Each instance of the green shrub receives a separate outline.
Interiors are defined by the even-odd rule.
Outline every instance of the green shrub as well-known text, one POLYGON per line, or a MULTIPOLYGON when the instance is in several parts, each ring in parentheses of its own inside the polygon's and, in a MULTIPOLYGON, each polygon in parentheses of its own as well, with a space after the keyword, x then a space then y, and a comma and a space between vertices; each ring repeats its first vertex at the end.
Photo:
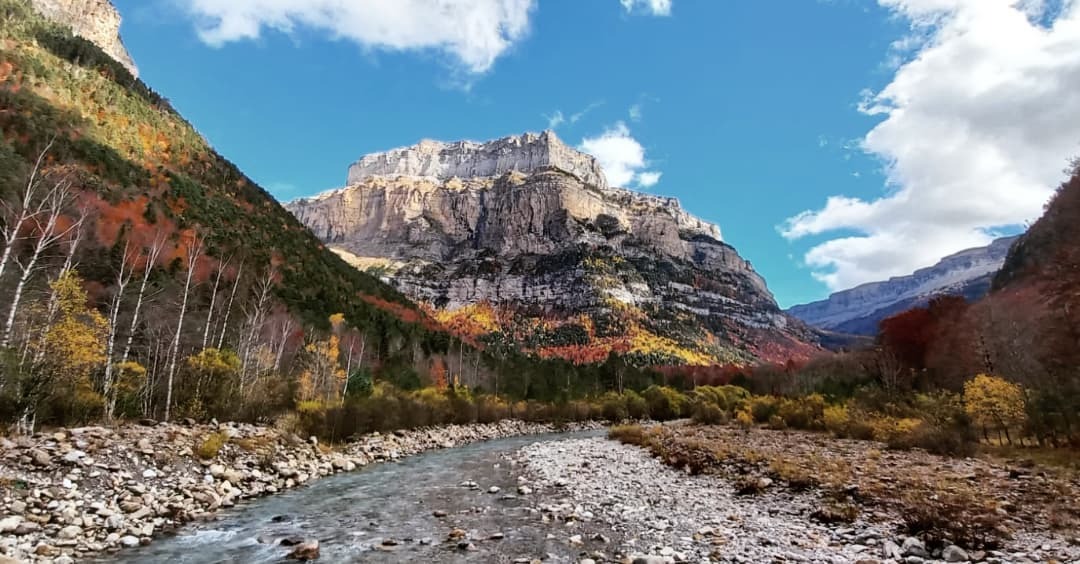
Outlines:
POLYGON ((626 390, 623 394, 629 418, 637 420, 645 419, 649 417, 648 405, 645 399, 637 393, 631 390, 626 390))
POLYGON ((693 404, 691 416, 695 423, 707 425, 715 425, 724 424, 728 422, 730 418, 727 411, 714 404, 702 401, 699 401, 693 404))
POLYGON ((609 392, 600 397, 601 417, 606 420, 615 423, 628 419, 630 416, 625 396, 614 392, 609 392))
POLYGON ((644 391, 643 396, 647 404, 650 418, 662 421, 676 419, 682 416, 686 402, 686 396, 671 387, 652 385, 644 391))

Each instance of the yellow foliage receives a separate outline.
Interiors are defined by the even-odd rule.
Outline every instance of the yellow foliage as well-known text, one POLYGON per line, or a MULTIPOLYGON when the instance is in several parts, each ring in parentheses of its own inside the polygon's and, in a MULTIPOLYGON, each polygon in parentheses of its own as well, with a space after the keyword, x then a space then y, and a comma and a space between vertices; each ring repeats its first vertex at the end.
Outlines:
POLYGON ((241 366, 241 362, 236 352, 212 348, 206 348, 196 354, 189 356, 186 360, 188 367, 193 371, 203 375, 218 378, 237 373, 241 366))
POLYGON ((1019 385, 993 375, 980 374, 964 384, 964 409, 975 423, 985 428, 1007 429, 1022 424, 1026 418, 1025 409, 1025 398, 1023 390, 1019 385))
POLYGON ((847 405, 830 405, 825 407, 823 414, 823 420, 825 428, 829 431, 841 437, 846 434, 850 418, 847 405))
POLYGON ((497 312, 489 302, 479 302, 453 310, 440 310, 435 313, 435 318, 441 323, 457 334, 475 337, 486 334, 497 332, 501 330, 497 312))
POLYGON ((108 322, 97 310, 87 307, 87 296, 82 285, 82 281, 74 271, 67 271, 50 285, 56 296, 58 318, 48 329, 41 345, 53 372, 74 385, 88 387, 90 374, 106 362, 106 337, 108 330, 108 322))
POLYGON ((741 427, 746 428, 751 428, 754 424, 754 417, 749 411, 744 408, 739 410, 736 414, 735 419, 737 424, 741 427))
POLYGON ((338 391, 345 381, 347 376, 339 364, 340 350, 340 338, 336 335, 331 335, 328 339, 311 342, 305 346, 305 364, 300 376, 298 393, 300 401, 307 401, 324 397, 328 399, 338 395, 338 391))
POLYGON ((654 334, 634 323, 630 330, 630 351, 643 354, 656 353, 667 355, 678 358, 688 365, 696 365, 705 366, 713 364, 713 358, 698 351, 692 350, 680 345, 672 339, 654 334))
POLYGON ((870 421, 870 425, 873 430, 873 438, 878 441, 888 443, 895 443, 914 433, 923 423, 921 419, 913 418, 875 417, 870 421))
POLYGON ((329 321, 333 330, 336 332, 344 325, 345 321, 345 317, 343 313, 336 313, 329 316, 329 321))

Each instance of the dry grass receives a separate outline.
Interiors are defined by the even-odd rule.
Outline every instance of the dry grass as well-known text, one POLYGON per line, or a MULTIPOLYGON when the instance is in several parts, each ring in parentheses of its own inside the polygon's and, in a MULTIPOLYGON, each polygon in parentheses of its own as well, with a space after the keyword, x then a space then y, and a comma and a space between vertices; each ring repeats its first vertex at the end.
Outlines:
MULTIPOLYGON (((1073 507, 1080 484, 1053 472, 1042 473, 1033 469, 983 460, 943 457, 920 451, 881 450, 883 445, 798 431, 779 432, 757 428, 745 429, 721 426, 673 425, 649 428, 634 426, 612 428, 610 437, 646 448, 667 464, 694 473, 721 474, 731 479, 738 494, 757 495, 766 489, 764 478, 774 479, 774 486, 797 491, 817 490, 826 500, 812 517, 827 523, 851 522, 865 510, 867 515, 890 514, 901 518, 904 530, 936 546, 949 542, 969 548, 992 548, 1017 529, 1034 530, 1060 529, 1073 536, 1080 528, 1080 507, 1073 507)), ((1058 454, 1026 449, 1015 453, 995 450, 993 460, 1025 455, 1025 466, 1054 464, 1071 472, 1075 461, 1058 454)))

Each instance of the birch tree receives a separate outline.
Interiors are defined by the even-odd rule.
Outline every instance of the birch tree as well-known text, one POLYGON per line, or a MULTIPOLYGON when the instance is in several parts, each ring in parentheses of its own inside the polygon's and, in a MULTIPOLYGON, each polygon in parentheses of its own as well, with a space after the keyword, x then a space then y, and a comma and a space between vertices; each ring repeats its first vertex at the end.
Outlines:
POLYGON ((241 278, 245 261, 242 260, 239 265, 230 295, 223 319, 220 333, 217 344, 219 350, 223 348, 225 338, 229 320, 233 306, 234 301, 241 278))
POLYGON ((2 340, 0 340, 0 348, 7 348, 11 343, 17 312, 27 284, 39 266, 45 251, 66 236, 75 226, 64 229, 60 228, 60 220, 69 199, 70 183, 66 178, 57 182, 46 197, 45 213, 32 216, 29 221, 38 236, 29 257, 21 262, 17 257, 13 260, 21 270, 21 275, 16 285, 10 306, 2 340))
POLYGON ((227 259, 219 265, 214 282, 205 325, 203 334, 203 338, 201 348, 206 350, 210 336, 210 332, 213 320, 215 303, 221 279, 231 259, 227 259))
POLYGON ((150 247, 146 252, 144 269, 126 342, 121 358, 120 365, 124 364, 128 361, 135 335, 137 331, 140 318, 140 314, 144 301, 149 280, 166 242, 165 234, 159 231, 150 247))
POLYGON ((115 403, 114 379, 115 371, 115 365, 113 359, 118 329, 118 319, 126 288, 133 278, 135 266, 141 257, 141 250, 133 256, 129 239, 125 244, 115 282, 114 294, 109 306, 108 333, 106 343, 106 359, 102 387, 102 391, 105 402, 105 412, 106 420, 112 420, 115 403))
POLYGON ((184 320, 186 314, 192 281, 199 257, 202 251, 202 241, 196 233, 187 246, 187 270, 179 315, 171 346, 167 377, 166 400, 164 411, 164 421, 170 421, 172 398, 174 382, 179 358, 179 352, 184 320))
POLYGON ((40 153, 30 174, 29 179, 21 196, 15 205, 0 201, 0 206, 4 211, 4 226, 0 233, 3 239, 4 248, 0 258, 0 278, 2 278, 6 268, 13 256, 24 229, 33 218, 43 213, 48 199, 43 197, 35 203, 35 197, 38 191, 38 176, 41 172, 42 164, 54 141, 50 141, 44 150, 40 153))

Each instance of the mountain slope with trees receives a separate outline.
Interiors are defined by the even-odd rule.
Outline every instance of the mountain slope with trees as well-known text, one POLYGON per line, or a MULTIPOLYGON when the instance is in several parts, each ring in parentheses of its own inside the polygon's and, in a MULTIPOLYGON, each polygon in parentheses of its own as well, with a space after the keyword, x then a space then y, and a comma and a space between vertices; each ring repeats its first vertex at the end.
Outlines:
MULTIPOLYGON (((293 401, 346 394, 351 375, 369 387, 372 375, 417 384, 452 347, 447 332, 396 290, 342 262, 263 190, 217 152, 162 98, 92 43, 36 13, 28 0, 0 0, 0 198, 3 202, 0 271, 2 371, 3 418, 31 426, 37 420, 82 420, 97 416, 251 416, 293 401)), ((476 353, 455 345, 456 360, 476 353)))

